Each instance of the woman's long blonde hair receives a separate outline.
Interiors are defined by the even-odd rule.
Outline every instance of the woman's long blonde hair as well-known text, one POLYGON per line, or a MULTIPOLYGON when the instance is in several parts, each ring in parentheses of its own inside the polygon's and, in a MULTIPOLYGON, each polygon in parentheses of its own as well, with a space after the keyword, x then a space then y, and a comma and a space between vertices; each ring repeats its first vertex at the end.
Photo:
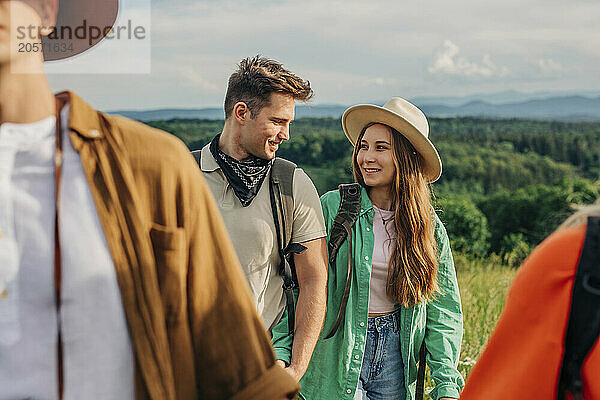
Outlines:
MULTIPOLYGON (((434 230, 435 226, 434 212, 431 203, 431 194, 428 183, 422 173, 424 160, 407 139, 397 131, 390 127, 392 134, 393 161, 395 166, 395 177, 389 189, 394 213, 394 221, 396 236, 388 270, 386 294, 404 307, 410 307, 420 302, 432 300, 437 287, 437 249, 434 230)), ((367 128, 376 123, 371 123, 363 128, 355 144, 353 155, 353 170, 356 181, 368 190, 361 173, 357 160, 361 141, 367 128)))

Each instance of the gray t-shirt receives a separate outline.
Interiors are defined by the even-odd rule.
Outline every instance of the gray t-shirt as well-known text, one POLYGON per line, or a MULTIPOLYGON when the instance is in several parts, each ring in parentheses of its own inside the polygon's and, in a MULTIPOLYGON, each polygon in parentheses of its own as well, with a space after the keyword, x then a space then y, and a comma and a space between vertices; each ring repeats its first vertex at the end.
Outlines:
MULTIPOLYGON (((270 329, 282 314, 285 308, 285 297, 282 287, 282 279, 277 270, 280 262, 269 193, 269 176, 265 179, 257 195, 249 206, 243 207, 211 153, 207 144, 201 151, 201 169, 220 209, 222 216, 248 282, 251 294, 266 328, 270 329)), ((312 182, 305 172, 299 168, 295 170, 293 190, 294 204, 292 242, 301 243, 326 236, 326 230, 318 194, 312 182)))

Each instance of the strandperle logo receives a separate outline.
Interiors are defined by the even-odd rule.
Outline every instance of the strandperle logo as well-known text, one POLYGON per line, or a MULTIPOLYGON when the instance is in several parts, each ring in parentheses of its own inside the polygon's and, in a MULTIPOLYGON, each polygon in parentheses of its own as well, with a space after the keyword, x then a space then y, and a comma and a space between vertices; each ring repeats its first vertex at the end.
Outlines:
POLYGON ((108 40, 114 39, 133 40, 144 40, 147 36, 146 28, 140 25, 136 25, 129 19, 125 25, 116 25, 112 27, 108 26, 103 28, 97 26, 89 25, 87 20, 83 20, 82 24, 76 27, 66 26, 61 26, 60 28, 30 25, 17 27, 17 40, 34 40, 38 37, 42 36, 43 32, 52 31, 48 36, 48 40, 74 40, 72 39, 87 40, 90 45, 104 36, 108 40))

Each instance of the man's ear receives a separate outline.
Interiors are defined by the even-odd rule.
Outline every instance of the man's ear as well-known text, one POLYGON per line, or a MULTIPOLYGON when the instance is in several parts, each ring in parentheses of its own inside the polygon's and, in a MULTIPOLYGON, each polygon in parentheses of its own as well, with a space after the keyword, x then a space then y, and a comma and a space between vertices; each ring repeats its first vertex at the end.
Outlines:
POLYGON ((41 2, 41 11, 42 27, 40 31, 41 35, 46 36, 50 34, 53 31, 56 24, 59 5, 59 0, 46 0, 41 2))
POLYGON ((234 105, 233 110, 233 115, 235 119, 239 124, 244 125, 247 121, 247 120, 251 118, 251 113, 248 107, 245 102, 238 102, 234 105))

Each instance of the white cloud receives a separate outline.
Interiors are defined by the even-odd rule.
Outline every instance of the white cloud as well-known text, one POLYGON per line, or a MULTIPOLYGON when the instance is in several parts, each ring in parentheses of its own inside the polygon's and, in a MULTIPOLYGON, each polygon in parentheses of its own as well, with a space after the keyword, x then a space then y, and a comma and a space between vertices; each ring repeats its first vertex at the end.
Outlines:
POLYGON ((546 59, 542 58, 538 60, 538 66, 540 71, 544 74, 554 74, 559 73, 563 71, 563 66, 559 63, 553 60, 553 59, 548 58, 546 59))
MULTIPOLYGON (((392 0, 333 0, 325 2, 321 0, 245 0, 152 0, 151 47, 151 75, 97 76, 90 74, 86 77, 51 75, 51 86, 59 90, 66 87, 82 92, 94 103, 109 109, 119 108, 216 106, 222 102, 228 78, 241 58, 259 53, 282 61, 285 66, 311 82, 316 94, 314 103, 347 103, 381 100, 395 95, 408 96, 459 94, 512 90, 572 90, 597 87, 600 52, 597 18, 600 12, 600 1, 594 0, 530 0, 525 8, 521 0, 494 0, 475 2, 471 0, 408 2, 392 0)), ((131 3, 151 0, 122 0, 124 7, 131 3)), ((90 58, 103 55, 100 45, 90 58)))
POLYGON ((369 79, 366 81, 370 84, 377 86, 382 86, 389 85, 395 83, 395 80, 390 79, 386 79, 382 77, 378 77, 370 79, 369 79))
POLYGON ((211 92, 221 90, 215 84, 209 81, 202 76, 193 66, 188 65, 186 66, 180 66, 176 68, 176 73, 183 78, 184 78, 189 85, 197 89, 204 90, 211 92))
POLYGON ((499 67, 494 64, 487 53, 482 58, 481 63, 477 63, 470 61, 465 57, 459 56, 460 48, 450 40, 446 40, 443 45, 443 49, 439 51, 436 58, 431 66, 429 66, 428 71, 433 74, 440 74, 459 75, 468 77, 479 76, 483 77, 504 76, 508 74, 508 67, 499 67))

